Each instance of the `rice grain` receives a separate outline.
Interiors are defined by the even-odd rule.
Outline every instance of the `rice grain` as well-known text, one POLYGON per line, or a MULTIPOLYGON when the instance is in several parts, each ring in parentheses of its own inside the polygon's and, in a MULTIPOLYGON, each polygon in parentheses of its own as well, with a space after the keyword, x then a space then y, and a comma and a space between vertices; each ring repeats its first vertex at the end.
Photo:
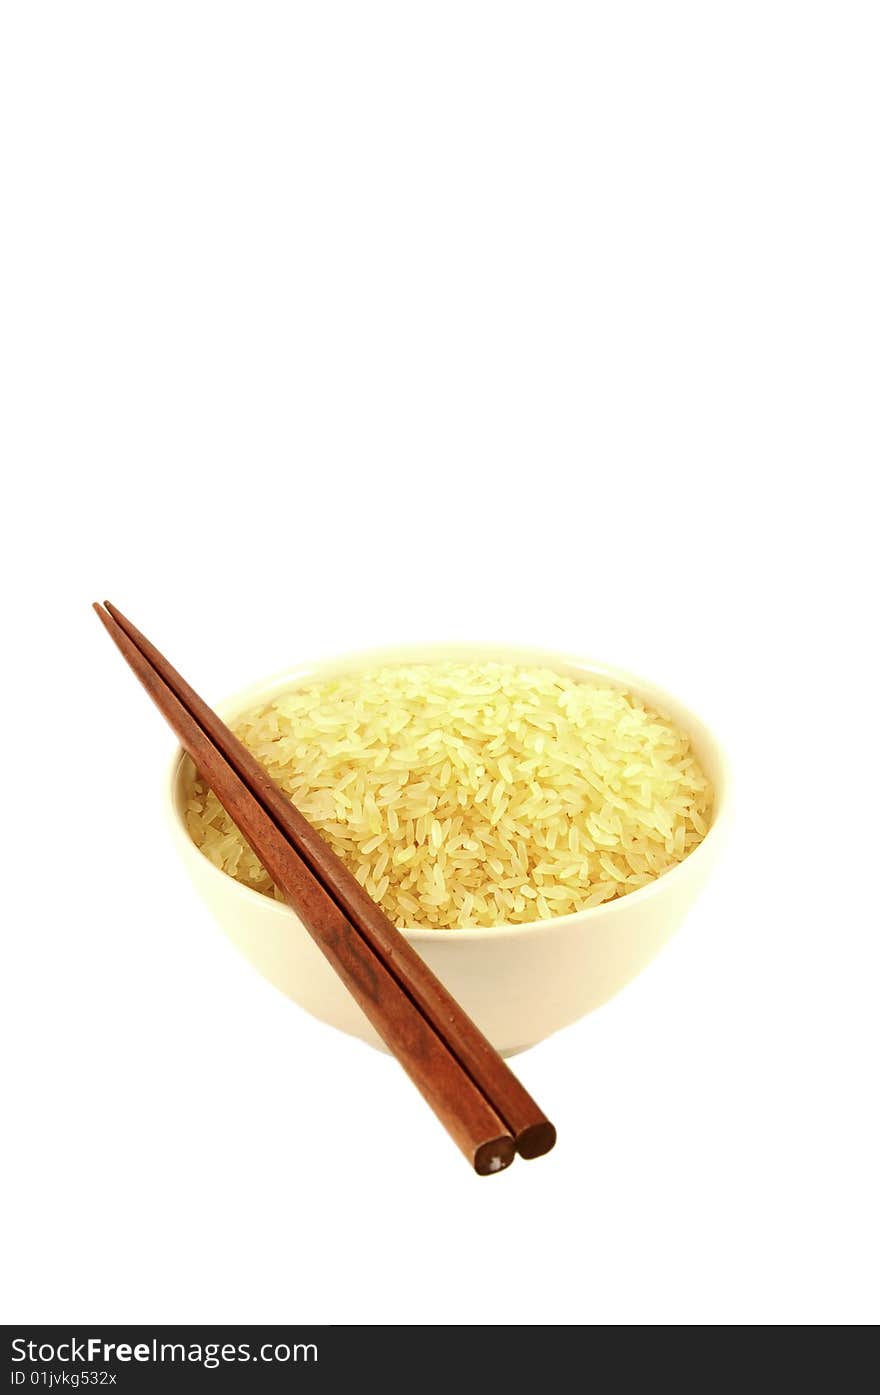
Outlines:
MULTIPOLYGON (((700 842, 711 824, 712 791, 685 734, 635 696, 599 682, 578 680, 545 667, 453 661, 388 666, 308 683, 242 715, 233 725, 237 734, 399 926, 421 925, 449 929, 526 922, 579 911, 633 891, 680 862, 700 842)), ((185 815, 190 834, 206 856, 225 872, 266 895, 277 894, 270 879, 213 794, 197 779, 185 815)))

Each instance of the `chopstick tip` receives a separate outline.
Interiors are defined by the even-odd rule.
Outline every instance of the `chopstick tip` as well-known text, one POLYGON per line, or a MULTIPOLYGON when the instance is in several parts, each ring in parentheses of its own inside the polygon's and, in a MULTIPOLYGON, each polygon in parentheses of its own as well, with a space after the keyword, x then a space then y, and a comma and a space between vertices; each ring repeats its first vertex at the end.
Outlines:
POLYGON ((502 1135, 480 1145, 474 1156, 473 1163, 474 1168, 478 1175, 485 1176, 504 1170, 513 1162, 516 1155, 514 1141, 509 1135, 502 1135))
POLYGON ((526 1159, 533 1159, 542 1156, 553 1149, 556 1142, 556 1129, 550 1121, 546 1119, 529 1126, 519 1132, 516 1137, 516 1146, 520 1156, 526 1159))

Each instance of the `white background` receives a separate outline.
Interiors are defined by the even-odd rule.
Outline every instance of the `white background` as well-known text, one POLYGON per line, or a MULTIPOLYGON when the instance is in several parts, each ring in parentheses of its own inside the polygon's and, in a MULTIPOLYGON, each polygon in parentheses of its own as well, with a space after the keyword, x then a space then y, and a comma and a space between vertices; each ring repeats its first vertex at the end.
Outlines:
POLYGON ((639 1323, 877 1320, 877 857, 876 512, 878 328, 878 16, 872 4, 162 3, 37 3, 5 6, 0 57, 4 386, 3 636, 4 1000, 4 1319, 9 1320, 639 1323), (161 786, 173 742, 88 609, 109 594, 213 700, 293 661, 391 641, 486 636, 591 654, 642 672, 688 700, 726 739, 738 782, 738 821, 723 864, 677 940, 610 1006, 519 1059, 520 1074, 560 1126, 556 1152, 493 1179, 475 1179, 394 1063, 310 1020, 239 960, 185 881, 162 823, 161 786))

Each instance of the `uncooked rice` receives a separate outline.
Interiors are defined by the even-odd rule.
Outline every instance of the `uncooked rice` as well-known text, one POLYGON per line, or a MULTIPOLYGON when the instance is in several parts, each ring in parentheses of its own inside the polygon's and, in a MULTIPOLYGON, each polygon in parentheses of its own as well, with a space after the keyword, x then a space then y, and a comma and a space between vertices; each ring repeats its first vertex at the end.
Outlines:
MULTIPOLYGON (((455 928, 529 922, 591 908, 644 886, 683 860, 704 837, 711 818, 712 792, 684 733, 633 695, 598 682, 577 680, 548 668, 507 663, 450 661, 382 667, 310 682, 244 714, 233 729, 397 925, 455 928)), ((207 857, 226 873, 265 895, 278 895, 269 876, 212 793, 197 779, 185 815, 191 836, 207 857)))

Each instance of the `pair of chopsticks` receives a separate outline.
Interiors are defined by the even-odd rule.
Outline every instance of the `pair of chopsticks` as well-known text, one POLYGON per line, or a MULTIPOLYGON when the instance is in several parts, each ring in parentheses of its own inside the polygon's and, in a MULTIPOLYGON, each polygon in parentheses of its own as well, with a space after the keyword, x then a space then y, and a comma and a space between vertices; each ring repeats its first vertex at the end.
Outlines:
POLYGON ((481 1176, 507 1168, 517 1154, 532 1159, 553 1148, 556 1130, 485 1037, 318 833, 291 803, 247 749, 135 626, 108 601, 93 607, 118 648, 173 729, 183 747, 354 998, 475 1169, 481 1176))

